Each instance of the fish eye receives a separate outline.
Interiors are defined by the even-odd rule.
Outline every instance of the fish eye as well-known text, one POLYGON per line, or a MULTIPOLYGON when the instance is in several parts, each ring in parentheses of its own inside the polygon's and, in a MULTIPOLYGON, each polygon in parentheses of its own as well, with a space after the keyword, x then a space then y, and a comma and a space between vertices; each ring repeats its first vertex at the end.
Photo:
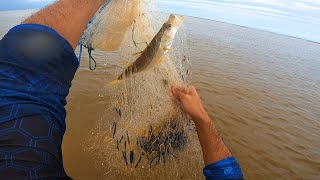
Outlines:
POLYGON ((168 28, 171 28, 173 26, 170 24, 169 23, 168 28))

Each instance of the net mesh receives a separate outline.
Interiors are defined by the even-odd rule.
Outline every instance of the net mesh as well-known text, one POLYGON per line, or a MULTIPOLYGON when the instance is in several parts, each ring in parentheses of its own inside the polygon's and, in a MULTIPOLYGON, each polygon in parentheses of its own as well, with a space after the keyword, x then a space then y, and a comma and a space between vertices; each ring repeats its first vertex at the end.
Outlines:
MULTIPOLYGON (((105 4, 99 10, 90 23, 82 39, 83 43, 89 45, 90 43, 93 48, 98 48, 105 51, 113 51, 117 50, 120 46, 127 32, 134 22, 139 16, 143 16, 144 12, 143 11, 148 3, 147 1, 137 0, 117 0, 113 1, 107 0, 105 4)), ((145 23, 139 23, 139 25, 145 26, 145 23)))
MULTIPOLYGON (((185 33, 182 28, 177 33, 172 47, 161 63, 149 70, 138 73, 123 79, 121 84, 106 88, 106 93, 110 96, 111 102, 110 106, 106 108, 105 116, 101 118, 96 128, 92 130, 84 144, 84 149, 90 153, 95 160, 97 168, 103 171, 109 179, 129 178, 138 179, 198 179, 201 175, 202 161, 200 147, 194 126, 181 111, 177 104, 173 101, 169 94, 169 87, 173 84, 188 83, 191 76, 191 67, 185 33)), ((143 51, 168 18, 168 14, 158 13, 155 0, 118 0, 116 1, 107 1, 95 16, 86 31, 82 39, 83 45, 90 45, 94 48, 118 54, 120 58, 116 61, 122 62, 122 67, 125 68, 139 57, 136 53, 143 51)), ((117 71, 115 78, 122 73, 117 71)))

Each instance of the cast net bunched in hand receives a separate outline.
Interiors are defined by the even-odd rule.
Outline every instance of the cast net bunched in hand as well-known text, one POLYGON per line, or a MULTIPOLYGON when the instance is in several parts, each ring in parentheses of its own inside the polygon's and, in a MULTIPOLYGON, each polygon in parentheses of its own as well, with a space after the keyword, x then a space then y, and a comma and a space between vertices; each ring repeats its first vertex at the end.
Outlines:
MULTIPOLYGON (((199 178, 202 164, 200 147, 194 127, 169 94, 169 87, 173 84, 188 83, 191 72, 191 68, 185 34, 181 28, 176 35, 173 45, 160 63, 150 69, 136 73, 122 79, 120 83, 107 88, 111 98, 111 105, 106 109, 106 114, 99 122, 97 127, 93 129, 84 145, 85 150, 89 151, 96 161, 96 167, 100 169, 111 179, 123 178, 146 179, 163 179, 167 178, 174 179, 190 179, 199 178)), ((113 0, 106 3, 95 16, 83 36, 82 43, 93 48, 118 54, 119 62, 124 62, 123 68, 134 62, 141 54, 140 52, 145 49, 167 20, 169 15, 157 12, 154 0, 113 0)), ((122 73, 118 72, 115 78, 122 73)))

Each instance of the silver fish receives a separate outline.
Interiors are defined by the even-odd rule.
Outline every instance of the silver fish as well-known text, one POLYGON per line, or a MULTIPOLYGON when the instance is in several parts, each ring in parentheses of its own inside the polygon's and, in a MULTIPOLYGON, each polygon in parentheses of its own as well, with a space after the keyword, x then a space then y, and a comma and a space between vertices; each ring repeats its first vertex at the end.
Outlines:
POLYGON ((168 52, 172 46, 173 42, 174 39, 177 32, 181 27, 184 20, 183 16, 174 15, 172 14, 159 31, 148 45, 142 53, 139 58, 134 61, 131 65, 127 67, 124 71, 117 79, 110 83, 111 84, 115 84, 120 81, 127 77, 131 76, 130 75, 138 73, 142 71, 148 70, 152 68, 156 65, 162 62, 168 52))

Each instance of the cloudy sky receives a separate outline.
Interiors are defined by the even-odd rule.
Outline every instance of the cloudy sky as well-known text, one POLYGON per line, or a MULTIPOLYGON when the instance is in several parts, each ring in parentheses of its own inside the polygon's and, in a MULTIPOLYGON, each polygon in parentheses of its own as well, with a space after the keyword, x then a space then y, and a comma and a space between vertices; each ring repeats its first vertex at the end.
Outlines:
POLYGON ((55 1, 53 0, 0 0, 0 11, 5 10, 13 10, 30 9, 40 8, 42 7, 55 1))
MULTIPOLYGON (((225 22, 264 30, 287 35, 306 39, 314 41, 320 42, 320 0, 158 0, 163 12, 175 13, 211 19, 225 22)), ((55 1, 56 0, 0 0, 1 2, 0 10, 32 9, 40 8, 55 1)))

